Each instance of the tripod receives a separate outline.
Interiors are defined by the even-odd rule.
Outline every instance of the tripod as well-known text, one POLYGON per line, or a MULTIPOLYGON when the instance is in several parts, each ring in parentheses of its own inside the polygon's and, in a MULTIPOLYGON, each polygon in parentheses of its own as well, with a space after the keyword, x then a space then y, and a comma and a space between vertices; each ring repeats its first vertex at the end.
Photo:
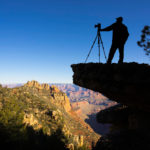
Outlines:
POLYGON ((88 58, 89 57, 92 50, 97 39, 98 39, 98 44, 99 58, 99 64, 100 62, 100 43, 101 43, 104 54, 104 56, 107 62, 107 58, 105 52, 103 43, 100 32, 101 25, 99 24, 94 26, 97 27, 97 34, 95 39, 92 45, 88 54, 86 58, 85 63, 87 62, 88 58))

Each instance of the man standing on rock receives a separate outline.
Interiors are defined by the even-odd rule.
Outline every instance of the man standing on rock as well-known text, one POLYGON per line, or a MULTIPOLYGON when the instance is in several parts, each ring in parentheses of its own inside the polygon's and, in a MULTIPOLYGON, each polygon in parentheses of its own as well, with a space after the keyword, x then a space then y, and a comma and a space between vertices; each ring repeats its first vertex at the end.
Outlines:
POLYGON ((116 17, 116 22, 110 26, 100 30, 103 31, 111 31, 112 29, 113 33, 113 36, 111 48, 109 54, 109 56, 107 62, 109 64, 111 64, 111 62, 118 47, 119 51, 119 59, 118 63, 123 63, 124 55, 124 46, 126 42, 129 35, 127 27, 123 24, 122 23, 123 19, 122 17, 118 17, 117 19, 116 17))

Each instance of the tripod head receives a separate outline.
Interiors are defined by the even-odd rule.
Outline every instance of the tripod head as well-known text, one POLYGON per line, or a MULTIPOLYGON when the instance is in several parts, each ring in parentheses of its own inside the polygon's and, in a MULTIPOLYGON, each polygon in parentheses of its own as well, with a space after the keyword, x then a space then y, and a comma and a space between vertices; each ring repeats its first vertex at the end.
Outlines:
POLYGON ((99 23, 93 27, 98 28, 98 30, 99 32, 101 28, 101 24, 99 23))

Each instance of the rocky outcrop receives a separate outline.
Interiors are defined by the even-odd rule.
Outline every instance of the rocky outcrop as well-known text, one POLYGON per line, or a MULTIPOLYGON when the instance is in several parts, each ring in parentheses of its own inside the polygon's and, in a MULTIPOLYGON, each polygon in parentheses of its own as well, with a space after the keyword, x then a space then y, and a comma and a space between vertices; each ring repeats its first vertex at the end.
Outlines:
POLYGON ((66 112, 69 112, 71 109, 70 101, 69 100, 65 93, 63 93, 59 91, 60 92, 55 93, 54 91, 52 94, 54 100, 51 102, 55 103, 56 106, 57 104, 58 108, 60 106, 66 110, 66 112))
POLYGON ((57 93, 61 91, 54 85, 50 86, 51 93, 52 92, 57 93))
POLYGON ((95 91, 100 92, 110 99, 119 103, 118 105, 111 107, 101 111, 97 115, 97 121, 101 123, 112 123, 111 131, 108 135, 101 137, 94 150, 102 149, 105 150, 120 150, 120 149, 124 150, 128 149, 129 150, 133 150, 142 149, 142 147, 146 147, 150 148, 150 142, 149 138, 150 132, 150 117, 149 119, 150 111, 150 95, 149 91, 150 79, 150 66, 146 64, 129 63, 117 64, 112 64, 90 63, 88 64, 77 64, 71 66, 74 72, 73 78, 73 82, 78 85, 95 91))
POLYGON ((42 126, 39 122, 37 118, 32 114, 25 114, 24 116, 23 123, 27 125, 28 126, 34 126, 32 127, 36 130, 38 130, 42 128, 42 126))
POLYGON ((109 124, 115 123, 115 124, 123 122, 124 123, 128 121, 128 117, 130 112, 130 109, 126 106, 119 104, 116 105, 111 107, 100 111, 101 112, 97 113, 97 122, 102 123, 111 123, 109 124))
POLYGON ((51 87, 47 84, 41 84, 34 80, 30 81, 29 81, 23 86, 31 87, 35 87, 42 90, 42 89, 49 90, 50 88, 51 87))
POLYGON ((42 90, 50 91, 49 92, 51 95, 51 99, 50 97, 51 102, 58 106, 59 107, 64 108, 66 111, 67 112, 71 110, 71 106, 68 98, 65 93, 61 92, 57 87, 53 85, 51 86, 48 84, 41 84, 38 82, 34 80, 30 81, 28 81, 24 86, 24 87, 35 88, 39 90, 39 94, 40 92, 42 95, 43 91, 42 90))
POLYGON ((73 82, 78 85, 101 93, 103 94, 110 99, 126 105, 134 107, 145 111, 149 111, 150 113, 150 91, 149 93, 150 87, 150 66, 145 64, 130 63, 118 64, 108 64, 94 63, 90 63, 88 64, 76 64, 71 66, 73 70, 74 73, 73 78, 73 82))

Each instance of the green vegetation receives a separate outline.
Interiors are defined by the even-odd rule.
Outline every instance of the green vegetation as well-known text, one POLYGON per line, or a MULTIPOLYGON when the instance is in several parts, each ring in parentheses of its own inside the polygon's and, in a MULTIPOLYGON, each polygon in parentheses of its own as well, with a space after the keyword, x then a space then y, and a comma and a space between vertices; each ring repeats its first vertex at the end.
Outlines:
POLYGON ((8 148, 17 150, 36 149, 40 150, 47 149, 57 149, 62 150, 71 149, 72 144, 75 150, 83 150, 88 149, 86 145, 79 146, 80 140, 74 141, 74 134, 77 128, 80 129, 81 127, 80 123, 74 121, 68 113, 62 107, 58 105, 57 99, 53 99, 53 94, 46 90, 40 90, 34 87, 25 87, 25 86, 17 88, 12 89, 4 88, 0 85, 0 144, 5 147, 6 150, 8 148), (57 105, 54 104, 57 103, 57 105))

